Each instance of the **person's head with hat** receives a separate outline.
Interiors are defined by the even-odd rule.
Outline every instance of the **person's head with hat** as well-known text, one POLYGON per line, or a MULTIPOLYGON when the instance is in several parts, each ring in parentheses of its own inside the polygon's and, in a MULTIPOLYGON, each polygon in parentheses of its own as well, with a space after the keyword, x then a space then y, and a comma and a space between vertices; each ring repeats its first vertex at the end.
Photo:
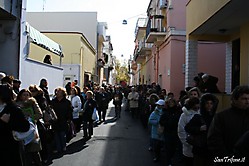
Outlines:
POLYGON ((163 109, 165 105, 165 101, 163 99, 159 99, 155 104, 156 104, 156 108, 161 111, 163 110, 161 109, 163 109))
POLYGON ((13 82, 13 89, 16 94, 20 93, 19 92, 20 84, 21 86, 21 81, 18 79, 14 79, 13 82))

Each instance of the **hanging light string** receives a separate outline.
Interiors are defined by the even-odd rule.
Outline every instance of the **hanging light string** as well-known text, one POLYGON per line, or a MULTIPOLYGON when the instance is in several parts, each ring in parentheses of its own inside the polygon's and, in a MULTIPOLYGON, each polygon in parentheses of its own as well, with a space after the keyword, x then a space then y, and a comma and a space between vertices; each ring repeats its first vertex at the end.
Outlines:
POLYGON ((136 15, 135 15, 122 20, 115 21, 113 22, 109 22, 108 25, 117 23, 121 23, 120 22, 124 25, 128 24, 128 20, 130 20, 134 18, 136 18, 143 15, 143 16, 147 16, 147 14, 145 13, 141 13, 136 15))

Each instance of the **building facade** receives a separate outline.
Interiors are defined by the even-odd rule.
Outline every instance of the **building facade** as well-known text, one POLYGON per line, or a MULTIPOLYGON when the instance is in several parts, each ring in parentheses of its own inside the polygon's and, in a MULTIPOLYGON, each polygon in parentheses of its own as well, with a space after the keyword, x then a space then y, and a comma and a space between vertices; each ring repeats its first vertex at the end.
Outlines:
MULTIPOLYGON (((154 82, 158 83, 162 88, 174 93, 178 97, 179 92, 189 86, 193 86, 194 84, 193 78, 200 72, 206 73, 218 77, 219 81, 218 85, 220 90, 224 92, 225 54, 225 47, 224 43, 212 42, 206 42, 200 41, 190 46, 186 40, 186 8, 187 0, 182 1, 160 0, 151 0, 148 6, 147 13, 148 17, 147 18, 146 31, 145 38, 139 38, 139 35, 135 35, 138 43, 145 39, 145 42, 153 45, 150 49, 152 53, 136 52, 135 57, 146 57, 145 66, 147 72, 144 77, 147 83, 150 84, 154 82), (194 60, 190 59, 186 50, 191 50, 198 47, 196 54, 195 55, 199 57, 194 60), (192 75, 188 75, 188 71, 191 71, 192 75), (194 64, 197 68, 191 68, 194 64), (211 61, 215 59, 218 60, 211 61)), ((139 31, 144 31, 144 27, 139 29, 139 31)), ((143 76, 140 76, 139 80, 143 80, 143 76)), ((148 49, 148 46, 144 47, 148 49)))
POLYGON ((53 94, 53 89, 59 85, 62 85, 63 81, 63 69, 59 66, 50 66, 43 63, 39 61, 34 60, 29 57, 31 50, 31 46, 37 47, 46 53, 54 54, 58 59, 62 58, 62 52, 61 48, 58 43, 56 43, 50 39, 41 34, 36 30, 27 24, 26 19, 26 6, 27 8, 26 0, 11 0, 13 1, 0 0, 0 25, 0 54, 1 58, 0 65, 0 71, 4 72, 8 75, 12 75, 22 81, 21 88, 27 88, 31 84, 39 84, 41 78, 45 78, 49 80, 49 81, 53 79, 55 80, 49 84, 49 92, 53 94), (41 40, 33 40, 38 38, 46 42, 41 42, 41 40))

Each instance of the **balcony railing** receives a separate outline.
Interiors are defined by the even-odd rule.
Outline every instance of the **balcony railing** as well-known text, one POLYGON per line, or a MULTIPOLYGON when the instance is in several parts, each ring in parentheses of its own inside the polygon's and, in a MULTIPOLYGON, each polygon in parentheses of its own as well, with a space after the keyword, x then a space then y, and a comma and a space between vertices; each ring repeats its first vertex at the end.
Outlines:
POLYGON ((140 55, 145 55, 145 56, 150 54, 151 53, 151 49, 153 45, 153 43, 146 43, 146 38, 141 38, 143 39, 139 41, 138 47, 138 51, 140 55))
POLYGON ((166 26, 165 28, 162 24, 162 21, 164 17, 165 16, 159 15, 154 15, 150 20, 149 18, 148 23, 146 29, 146 43, 152 43, 160 41, 162 41, 166 35, 166 26))

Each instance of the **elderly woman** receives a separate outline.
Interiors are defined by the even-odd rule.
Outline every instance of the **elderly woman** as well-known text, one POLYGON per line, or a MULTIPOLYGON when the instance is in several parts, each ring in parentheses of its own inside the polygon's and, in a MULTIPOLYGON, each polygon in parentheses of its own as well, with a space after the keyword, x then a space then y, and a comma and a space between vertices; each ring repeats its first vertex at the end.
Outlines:
POLYGON ((24 116, 24 115, 21 110, 17 106, 13 104, 12 99, 12 91, 9 87, 8 85, 0 85, 0 131, 1 135, 0 140, 0 150, 1 166, 6 166, 11 165, 20 166, 22 165, 22 161, 20 157, 19 144, 19 142, 15 141, 13 137, 12 132, 13 131, 25 132, 29 130, 29 126, 30 126, 29 122, 24 116))

